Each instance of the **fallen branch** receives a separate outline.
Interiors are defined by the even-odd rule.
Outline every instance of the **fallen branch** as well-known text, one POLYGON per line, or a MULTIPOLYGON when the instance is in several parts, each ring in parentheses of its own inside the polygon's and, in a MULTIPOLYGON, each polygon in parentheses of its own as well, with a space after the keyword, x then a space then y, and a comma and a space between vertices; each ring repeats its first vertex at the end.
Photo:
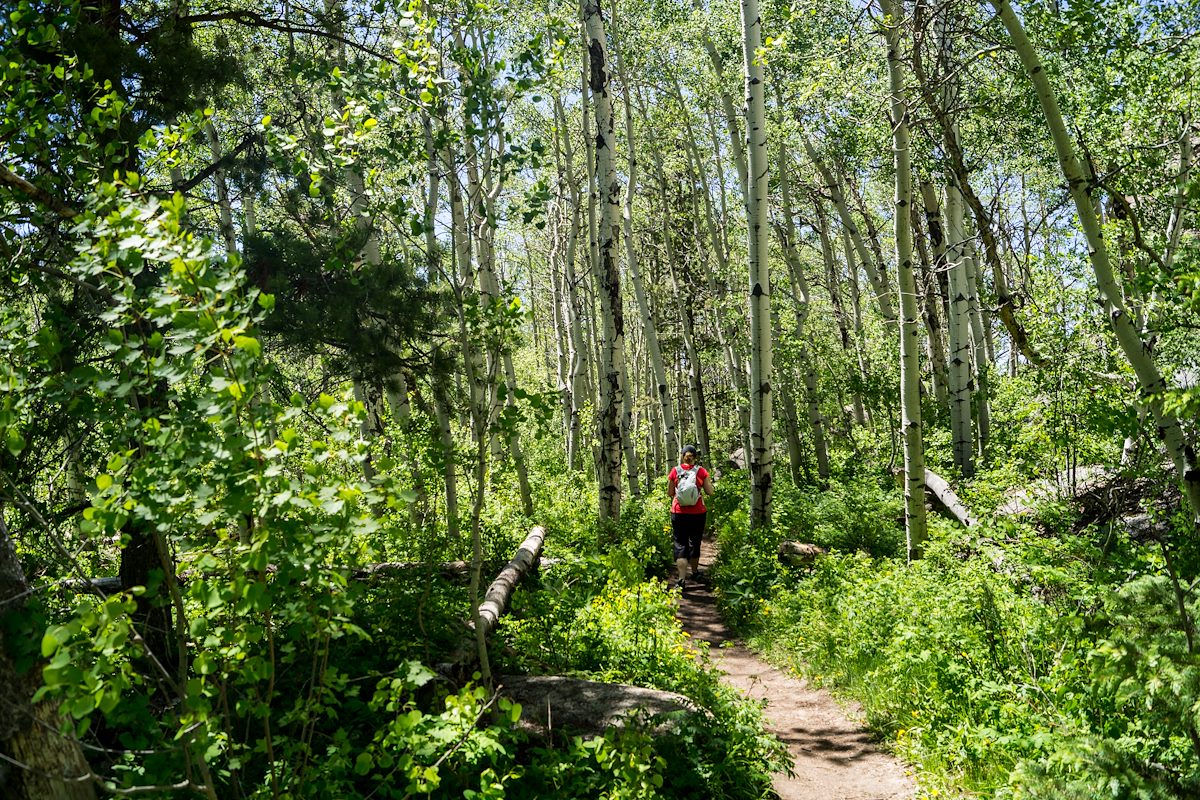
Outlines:
POLYGON ((953 516, 965 527, 976 527, 980 522, 971 515, 945 479, 926 468, 925 473, 925 482, 927 491, 953 516))

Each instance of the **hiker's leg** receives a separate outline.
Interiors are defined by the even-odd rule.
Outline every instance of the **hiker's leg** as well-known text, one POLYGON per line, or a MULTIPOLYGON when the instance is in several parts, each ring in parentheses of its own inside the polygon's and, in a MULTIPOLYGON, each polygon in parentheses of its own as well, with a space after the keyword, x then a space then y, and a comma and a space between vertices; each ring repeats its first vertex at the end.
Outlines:
POLYGON ((698 518, 689 534, 689 564, 692 575, 698 575, 699 571, 700 552, 701 542, 705 528, 705 523, 706 513, 703 514, 691 515, 698 518))
POLYGON ((689 536, 687 515, 672 513, 673 551, 677 572, 677 583, 681 583, 687 579, 689 571, 689 536))

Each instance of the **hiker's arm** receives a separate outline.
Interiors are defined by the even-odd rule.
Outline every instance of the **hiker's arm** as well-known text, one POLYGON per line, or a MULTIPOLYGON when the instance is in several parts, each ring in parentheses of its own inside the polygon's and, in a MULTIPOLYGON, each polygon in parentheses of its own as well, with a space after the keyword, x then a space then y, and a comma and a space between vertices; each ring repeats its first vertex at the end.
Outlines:
POLYGON ((677 478, 669 476, 668 481, 667 493, 669 498, 674 498, 676 493, 677 478))
POLYGON ((712 496, 715 491, 711 474, 707 474, 703 483, 702 486, 707 496, 712 496))

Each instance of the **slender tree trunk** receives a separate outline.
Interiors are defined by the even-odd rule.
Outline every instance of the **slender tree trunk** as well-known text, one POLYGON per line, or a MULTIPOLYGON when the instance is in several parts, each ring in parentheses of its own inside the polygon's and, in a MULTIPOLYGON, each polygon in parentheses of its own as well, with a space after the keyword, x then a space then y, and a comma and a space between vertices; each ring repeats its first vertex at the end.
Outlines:
POLYGON ((706 30, 703 37, 703 42, 714 72, 715 84, 729 136, 730 150, 739 179, 739 187, 743 197, 743 204, 750 204, 747 193, 749 184, 747 157, 731 93, 727 90, 724 75, 724 62, 706 30))
POLYGON ((1184 115, 1179 138, 1179 166, 1176 177, 1176 191, 1168 224, 1166 236, 1167 240, 1166 249, 1163 258, 1164 265, 1169 269, 1173 264, 1178 250, 1188 215, 1187 208, 1188 189, 1194 165, 1195 157, 1193 141, 1193 121, 1191 115, 1184 115))
POLYGON ((799 433, 798 411, 791 389, 785 384, 780 385, 780 400, 784 415, 785 431, 789 456, 789 473, 794 486, 801 486, 804 482, 806 467, 802 443, 799 433))
POLYGON ((895 169, 895 232, 901 312, 900 337, 901 381, 901 424, 904 441, 905 497, 908 560, 922 558, 926 532, 924 461, 919 385, 920 324, 913 265, 913 244, 911 224, 912 187, 907 102, 901 50, 901 17, 896 0, 881 0, 888 65, 890 94, 890 123, 892 127, 895 169))
POLYGON ((620 220, 619 187, 615 166, 615 129, 610 96, 611 77, 602 12, 598 0, 583 0, 582 7, 587 42, 589 69, 589 86, 595 106, 596 125, 594 170, 600 206, 596 275, 604 332, 601 363, 599 420, 600 442, 600 518, 602 525, 619 520, 621 500, 620 473, 622 452, 621 417, 625 390, 624 349, 624 323, 617 250, 620 220))
POLYGON ((974 239, 968 235, 965 240, 963 281, 968 297, 968 314, 972 344, 973 370, 975 389, 973 397, 977 439, 977 455, 981 461, 985 459, 990 435, 990 404, 989 377, 992 366, 977 284, 974 239))
POLYGON ((567 445, 568 469, 577 469, 579 464, 579 452, 582 445, 582 417, 584 405, 593 394, 587 367, 587 346, 581 322, 582 307, 577 287, 578 244, 581 231, 581 194, 575 175, 573 145, 560 99, 556 97, 554 103, 557 124, 556 129, 561 137, 565 171, 561 179, 569 191, 569 222, 567 238, 562 261, 565 302, 566 326, 569 332, 570 415, 567 445))
POLYGON ((750 348, 750 419, 751 451, 748 455, 751 480, 751 508, 750 523, 753 528, 767 528, 771 520, 773 456, 772 438, 773 416, 771 388, 772 372, 771 310, 770 305, 768 195, 769 161, 766 124, 764 71, 759 54, 762 44, 762 23, 758 0, 742 0, 743 48, 745 72, 748 166, 746 194, 748 237, 750 348))
POLYGON ((970 316, 966 269, 966 249, 961 195, 953 183, 945 185, 946 210, 947 260, 950 294, 949 339, 950 349, 949 372, 951 428, 955 462, 964 478, 974 476, 974 454, 975 440, 972 425, 972 395, 971 386, 972 344, 970 330, 970 316))
MULTIPOLYGON (((848 369, 848 380, 851 391, 852 412, 854 424, 861 426, 866 425, 866 416, 861 392, 857 386, 859 375, 856 364, 859 354, 856 342, 851 336, 850 323, 843 301, 841 290, 841 277, 830 228, 829 219, 821 200, 817 199, 813 202, 818 222, 818 230, 830 296, 839 333, 840 340, 848 369)), ((857 315, 862 313, 857 307, 858 302, 857 287, 853 288, 853 296, 857 315)), ((849 261, 848 266, 854 270, 853 261, 849 261)))
POLYGON ((862 414, 858 423, 865 426, 870 421, 865 402, 862 398, 866 380, 869 373, 868 359, 866 353, 866 338, 858 271, 859 267, 854 257, 854 248, 848 232, 843 226, 842 231, 843 252, 849 279, 848 284, 851 295, 852 306, 854 310, 854 337, 857 372, 852 382, 856 395, 860 400, 862 414))
MULTIPOLYGON (((233 221, 232 206, 228 189, 226 173, 222 167, 215 171, 213 178, 216 191, 219 227, 227 253, 237 253, 237 241, 233 221)), ((212 121, 208 120, 203 124, 214 163, 219 163, 223 156, 218 132, 212 121)))
POLYGON ((781 201, 780 225, 777 232, 783 244, 784 257, 788 265, 794 300, 795 332, 799 365, 804 378, 805 396, 819 476, 823 482, 830 477, 830 467, 824 420, 820 410, 816 373, 806 331, 806 325, 811 310, 809 285, 795 247, 796 235, 789 177, 790 167, 786 144, 781 138, 778 148, 778 177, 781 201))
POLYGON ((942 333, 941 304, 938 294, 936 271, 944 267, 944 236, 939 221, 937 230, 940 240, 937 255, 932 255, 927 245, 919 223, 920 215, 914 202, 910 216, 910 224, 913 231, 916 259, 919 270, 919 284, 922 312, 925 323, 926 341, 932 387, 939 416, 948 408, 949 402, 945 345, 942 333))
POLYGON ((679 453, 678 427, 661 352, 656 320, 645 289, 639 258, 633 235, 632 223, 633 205, 637 190, 637 159, 636 140, 634 135, 631 91, 619 59, 617 65, 617 74, 625 90, 624 115, 626 146, 628 151, 626 185, 622 215, 623 231, 628 268, 646 339, 647 352, 655 380, 655 394, 661 407, 665 430, 666 452, 679 453))
POLYGON ((1162 392, 1168 387, 1124 306, 1091 196, 1094 179, 1080 163, 1056 98, 1043 66, 1018 17, 1007 0, 990 0, 1008 31, 1016 52, 1032 82, 1043 112, 1089 248, 1089 255, 1100 293, 1108 312, 1109 322, 1120 346, 1136 375, 1143 398, 1156 419, 1159 434, 1175 466, 1182 490, 1195 521, 1200 525, 1200 474, 1193 451, 1188 446, 1178 419, 1163 403, 1162 392))
POLYGON ((886 265, 880 256, 873 258, 847 203, 841 182, 837 179, 829 165, 822 159, 809 137, 803 134, 802 139, 806 153, 816 168, 830 195, 844 230, 852 242, 860 263, 867 274, 875 294, 877 305, 881 315, 886 322, 895 324, 897 318, 891 289, 886 274, 886 265))

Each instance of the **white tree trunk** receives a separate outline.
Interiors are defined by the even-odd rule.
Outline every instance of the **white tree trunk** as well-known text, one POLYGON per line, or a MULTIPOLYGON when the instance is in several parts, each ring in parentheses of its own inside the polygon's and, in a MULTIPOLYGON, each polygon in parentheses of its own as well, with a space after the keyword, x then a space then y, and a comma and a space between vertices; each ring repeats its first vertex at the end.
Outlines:
POLYGON ((770 300, 768 199, 769 161, 766 124, 764 70, 758 54, 762 46, 762 23, 758 0, 742 0, 743 49, 745 72, 748 167, 746 198, 748 227, 749 307, 751 353, 750 364, 750 425, 751 451, 748 455, 751 481, 751 527, 768 528, 771 518, 773 458, 772 359, 772 337, 770 300))
MULTIPOLYGON (((592 395, 586 357, 587 347, 580 318, 581 310, 576 269, 578 261, 578 244, 582 227, 581 216, 581 194, 574 167, 574 150, 564 110, 560 99, 556 97, 554 101, 556 124, 556 141, 560 142, 564 163, 560 181, 568 194, 566 214, 569 220, 566 242, 561 256, 564 324, 568 332, 569 416, 567 442, 567 469, 578 469, 580 449, 582 444, 582 417, 584 405, 592 395)), ((565 190, 560 187, 560 198, 565 190)))
POLYGON ((619 519, 621 500, 620 476, 622 452, 621 418, 625 389, 624 350, 624 324, 618 258, 618 242, 620 219, 619 185, 615 165, 615 129, 610 96, 611 77, 602 12, 598 0, 583 0, 582 7, 588 54, 589 72, 588 84, 595 107, 596 128, 595 143, 595 176, 600 208, 596 266, 596 282, 600 297, 603 332, 601 351, 598 419, 600 446, 599 463, 600 517, 602 524, 619 519))
POLYGON ((785 260, 788 265, 794 299, 795 333, 799 365, 804 378, 805 397, 819 477, 824 481, 830 477, 830 466, 824 419, 820 411, 816 374, 805 328, 811 309, 809 285, 795 246, 797 235, 795 227, 789 176, 790 166, 786 144, 781 137, 778 147, 778 177, 781 201, 780 225, 779 236, 783 243, 785 260))
MULTIPOLYGON (((853 422, 859 426, 864 426, 866 422, 866 415, 861 392, 857 387, 859 350, 855 337, 851 336, 850 322, 844 306, 841 290, 842 277, 834 249, 833 238, 827 214, 821 199, 815 199, 814 206, 818 222, 818 229, 830 296, 838 328, 843 352, 847 360, 849 382, 851 389, 853 422)), ((857 287, 852 284, 856 315, 860 316, 861 312, 857 307, 858 301, 857 287)), ((854 265, 852 258, 848 263, 848 267, 853 271, 854 265)))
POLYGON ((989 376, 992 365, 984 317, 980 302, 976 270, 977 262, 974 238, 967 234, 965 244, 963 278, 968 297, 968 314, 972 344, 973 370, 975 389, 973 397, 977 439, 976 452, 980 460, 985 458, 990 435, 990 403, 989 376))
MULTIPOLYGON (((218 168, 213 175, 214 183, 216 189, 219 227, 227 253, 234 253, 238 250, 233 220, 232 207, 226 175, 224 168, 218 168)), ((216 128, 211 120, 205 120, 204 128, 209 144, 210 152, 215 163, 219 162, 223 156, 219 136, 216 128)))
POLYGON ((920 323, 913 267, 913 243, 911 225, 912 185, 907 114, 908 110, 901 54, 901 21, 895 0, 881 0, 888 65, 890 97, 890 122, 893 134, 895 174, 895 233, 901 312, 900 335, 901 383, 901 422, 904 444, 906 530, 909 562, 921 558, 926 537, 924 462, 919 384, 920 323))
POLYGON ((876 297, 876 302, 881 315, 886 322, 895 324, 897 318, 891 289, 887 279, 886 266, 881 259, 873 258, 847 203, 842 186, 830 167, 820 156, 808 136, 803 134, 802 139, 806 153, 824 182, 837 211, 844 230, 852 242, 860 263, 866 271, 876 297))
POLYGON ((966 266, 966 246, 963 222, 964 212, 961 194, 952 182, 945 186, 946 211, 947 261, 950 292, 949 345, 950 349, 949 372, 951 427, 955 462, 964 478, 973 477, 975 440, 972 424, 972 395, 971 386, 972 346, 966 266))
POLYGON ((624 118, 627 153, 627 180, 622 213, 622 219, 626 257, 629 273, 645 334, 647 351, 655 381, 655 394, 661 407, 665 430, 666 452, 677 453, 680 449, 678 427, 661 352, 656 320, 646 292, 642 275, 639 256, 633 235, 632 222, 633 204, 637 189, 637 159, 636 140, 634 134, 631 91, 621 64, 618 59, 618 76, 624 88, 624 118))

